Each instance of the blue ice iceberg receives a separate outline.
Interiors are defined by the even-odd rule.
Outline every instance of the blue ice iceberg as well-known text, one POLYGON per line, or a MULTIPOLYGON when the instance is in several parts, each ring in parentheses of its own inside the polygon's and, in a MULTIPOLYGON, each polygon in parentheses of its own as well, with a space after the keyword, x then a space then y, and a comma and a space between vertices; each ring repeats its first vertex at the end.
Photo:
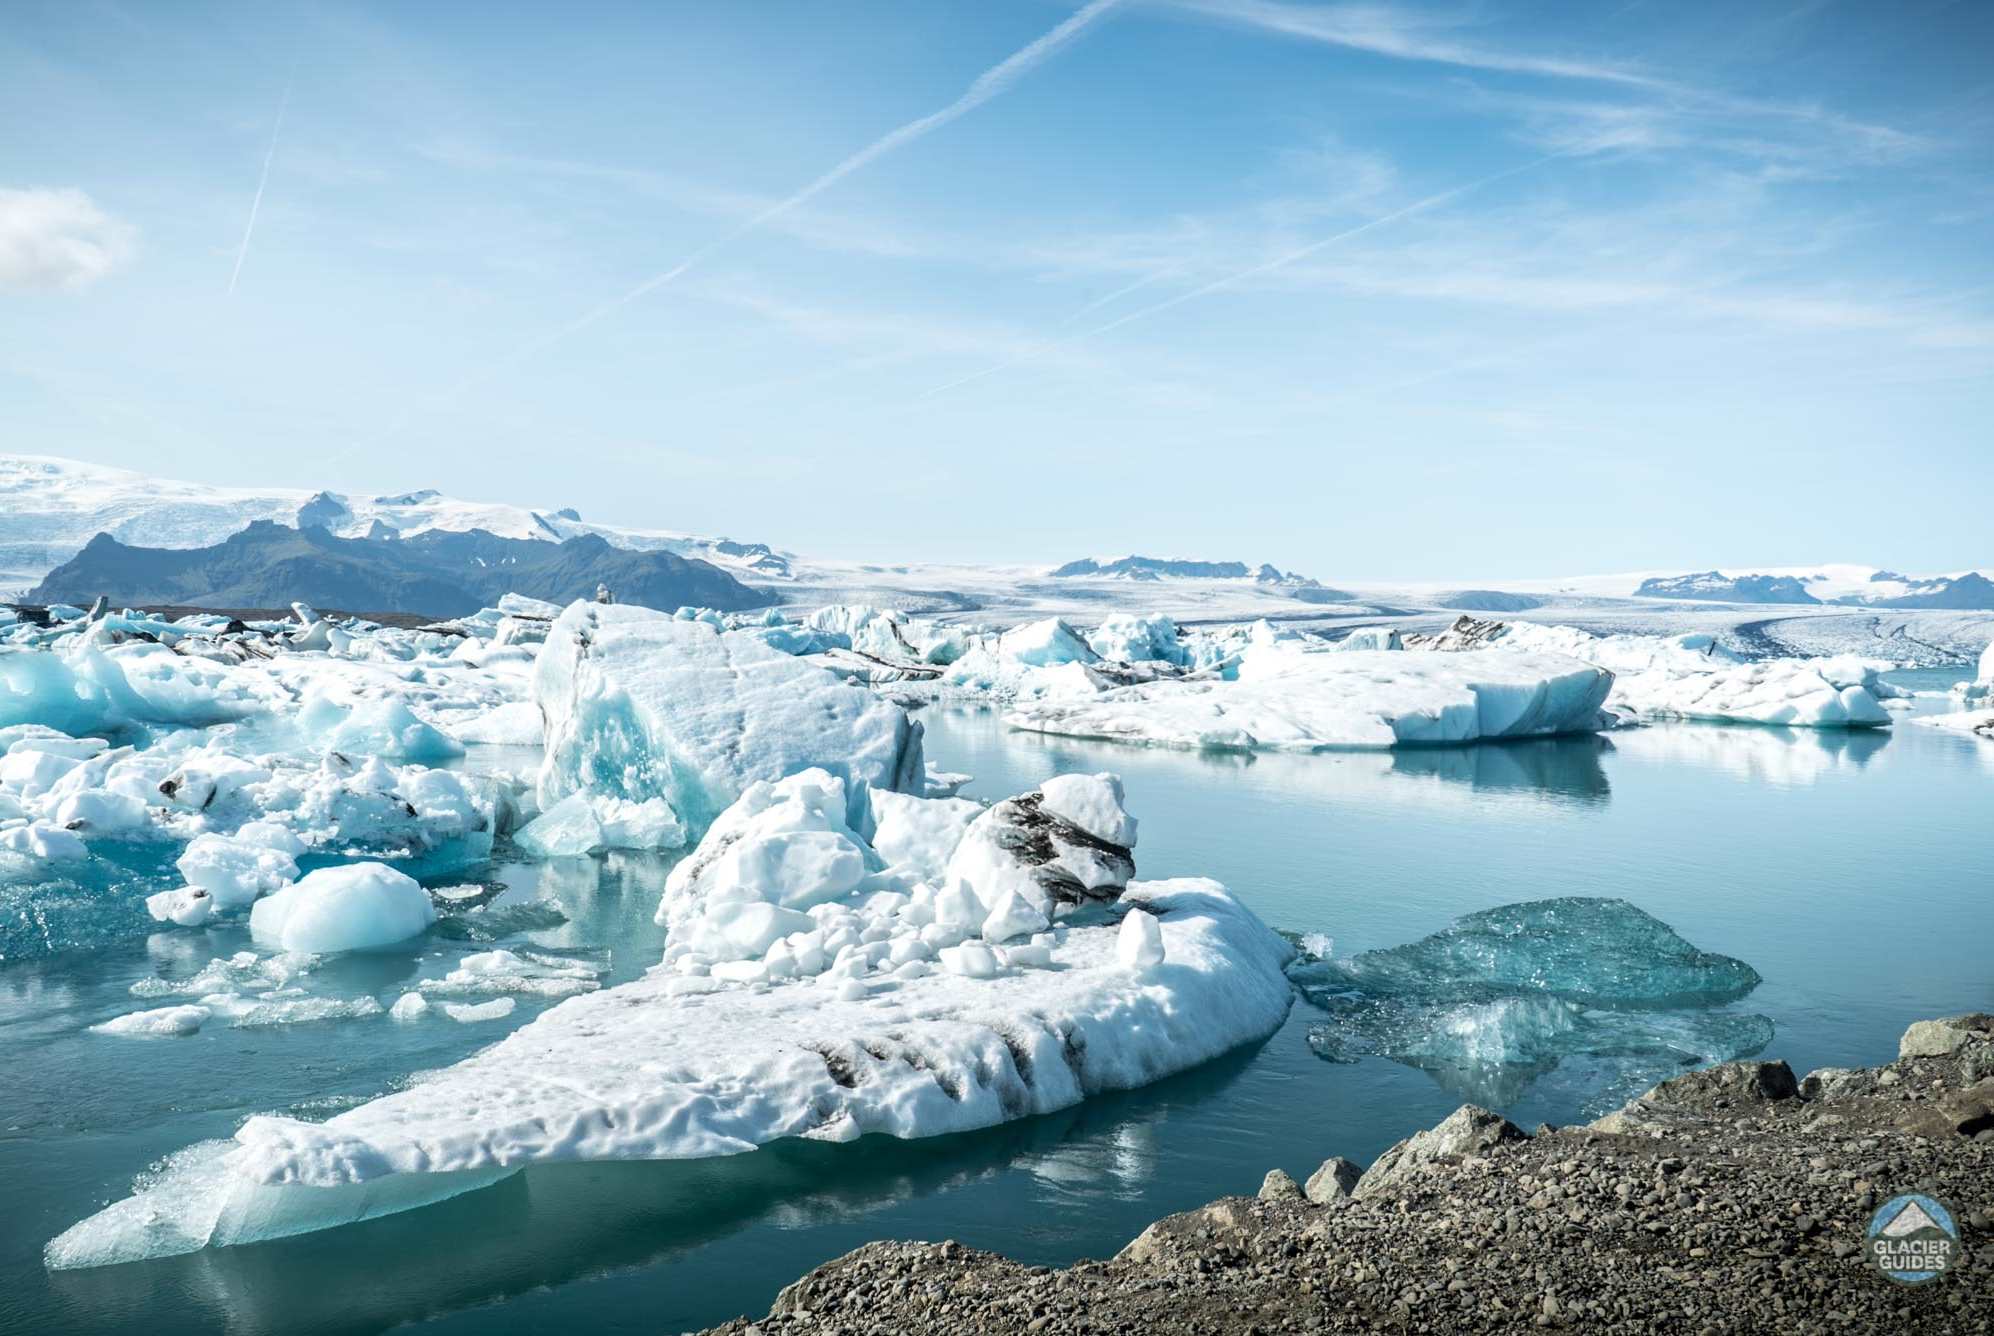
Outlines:
POLYGON ((1774 1035, 1771 1019, 1726 1008, 1761 982, 1758 973, 1743 961, 1699 950, 1655 918, 1622 900, 1575 897, 1502 906, 1463 917, 1446 930, 1405 946, 1298 966, 1292 973, 1307 999, 1327 1015, 1309 1030, 1308 1042, 1317 1055, 1337 1063, 1378 1055, 1421 1069, 1451 1093, 1488 1107, 1510 1107, 1555 1072, 1568 1098, 1590 1112, 1611 1108, 1686 1068, 1748 1056, 1763 1049, 1774 1035))

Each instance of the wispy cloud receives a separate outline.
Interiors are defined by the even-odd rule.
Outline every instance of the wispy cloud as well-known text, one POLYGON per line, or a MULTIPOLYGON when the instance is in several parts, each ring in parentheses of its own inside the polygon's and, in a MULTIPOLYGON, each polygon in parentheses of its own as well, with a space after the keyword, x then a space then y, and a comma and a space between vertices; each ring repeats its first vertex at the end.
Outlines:
MULTIPOLYGON (((1123 313, 1107 321, 1066 337, 1044 341, 1009 359, 929 389, 922 398, 941 394, 1030 360, 1056 348, 1100 336, 1125 325, 1287 267, 1338 244, 1439 207, 1498 182, 1535 169, 1561 155, 1552 154, 1502 170, 1464 184, 1428 196, 1274 256, 1221 275, 1170 296, 1123 313)), ((1111 300, 1148 284, 1145 278, 1111 295, 1111 300)), ((1080 309, 1084 313, 1104 304, 1098 301, 1080 309)))
POLYGON ((1868 155, 1896 154, 1922 147, 1921 137, 1894 127, 1862 121, 1810 102, 1786 102, 1745 97, 1667 76, 1635 64, 1594 57, 1538 54, 1472 42, 1456 35, 1456 22, 1446 17, 1402 7, 1346 4, 1327 5, 1291 3, 1286 0, 1162 0, 1167 6, 1212 19, 1306 41, 1398 59, 1480 71, 1595 84, 1646 94, 1701 111, 1809 125, 1836 136, 1852 151, 1868 155))
POLYGON ((590 327, 612 313, 677 280, 738 239, 795 210, 863 167, 945 126, 996 97, 1071 42, 1122 1, 1092 0, 1058 25, 979 75, 955 100, 937 110, 900 125, 845 158, 797 190, 753 214, 672 265, 570 321, 531 340, 494 365, 480 370, 442 396, 446 403, 542 351, 590 327))
POLYGON ((229 279, 227 293, 231 296, 236 288, 249 248, 280 135, 292 90, 292 79, 287 79, 272 129, 250 210, 229 279))
POLYGON ((81 190, 40 188, 0 189, 0 288, 29 289, 76 289, 93 283, 123 264, 132 253, 136 232, 130 225, 105 213, 81 190))

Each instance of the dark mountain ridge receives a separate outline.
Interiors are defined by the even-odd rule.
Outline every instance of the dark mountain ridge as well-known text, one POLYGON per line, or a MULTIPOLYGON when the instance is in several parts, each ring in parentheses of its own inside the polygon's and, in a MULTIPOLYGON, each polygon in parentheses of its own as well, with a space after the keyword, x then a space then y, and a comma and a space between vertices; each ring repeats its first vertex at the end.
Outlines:
POLYGON ((102 594, 118 605, 162 604, 214 608, 280 606, 293 602, 440 617, 467 616, 509 592, 560 603, 593 596, 598 584, 607 585, 618 600, 666 610, 691 605, 734 611, 768 606, 775 596, 747 586, 712 564, 663 552, 625 550, 592 533, 559 542, 504 538, 485 531, 426 531, 403 537, 339 538, 320 527, 289 528, 271 521, 257 521, 217 545, 192 550, 130 547, 103 533, 96 536, 74 558, 53 570, 29 596, 30 600, 86 605, 102 594))

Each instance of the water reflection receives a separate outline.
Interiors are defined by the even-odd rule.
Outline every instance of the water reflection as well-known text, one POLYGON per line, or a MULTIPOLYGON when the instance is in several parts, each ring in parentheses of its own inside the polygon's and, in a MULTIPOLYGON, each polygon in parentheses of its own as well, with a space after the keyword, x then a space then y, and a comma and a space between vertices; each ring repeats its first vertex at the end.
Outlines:
POLYGON ((1584 735, 1490 742, 1462 747, 1403 749, 1391 753, 1391 774, 1412 777, 1434 777, 1464 785, 1478 793, 1519 792, 1591 805, 1606 803, 1612 791, 1602 761, 1615 745, 1603 736, 1584 735))
MULTIPOLYGON (((49 1283, 79 1319, 109 1328, 144 1312, 153 1335, 200 1329, 334 1333, 368 1331, 631 1268, 685 1267, 683 1308, 651 1314, 662 1331, 700 1324, 768 1301, 758 1287, 734 1303, 702 1261, 716 1242, 758 1226, 797 1230, 830 1226, 850 1233, 829 1243, 840 1252, 878 1233, 863 1217, 884 1208, 1022 1169, 1048 1210, 1070 1209, 1103 1193, 1130 1193, 1157 1175, 1162 1126, 1174 1115, 1222 1096, 1254 1060, 1257 1044, 1142 1090, 1098 1096, 1071 1110, 968 1134, 911 1141, 873 1136, 842 1146, 787 1139, 743 1156, 688 1161, 538 1165, 496 1185, 426 1208, 310 1236, 95 1270, 51 1273, 49 1283)), ((799 1272, 810 1263, 792 1256, 782 1263, 799 1272)))
POLYGON ((1623 754, 1646 761, 1715 769, 1740 780, 1782 787, 1810 786, 1831 773, 1860 771, 1891 742, 1893 729, 1818 729, 1700 723, 1660 723, 1614 733, 1614 746, 1623 754))
MULTIPOLYGON (((1548 808, 1603 806, 1612 796, 1604 761, 1614 750, 1614 742, 1600 735, 1575 735, 1369 751, 1329 751, 1306 754, 1147 748, 1029 733, 1004 733, 1002 723, 981 713, 953 710, 945 714, 929 713, 952 744, 966 733, 984 735, 984 747, 1041 757, 1038 773, 1114 770, 1131 782, 1145 773, 1162 773, 1180 781, 1187 766, 1225 785, 1240 785, 1323 799, 1354 798, 1412 803, 1471 802, 1493 797, 1548 808)), ((987 781, 974 789, 987 798, 997 792, 987 781)), ((1027 787, 1037 779, 1036 773, 1016 786, 1027 787)))

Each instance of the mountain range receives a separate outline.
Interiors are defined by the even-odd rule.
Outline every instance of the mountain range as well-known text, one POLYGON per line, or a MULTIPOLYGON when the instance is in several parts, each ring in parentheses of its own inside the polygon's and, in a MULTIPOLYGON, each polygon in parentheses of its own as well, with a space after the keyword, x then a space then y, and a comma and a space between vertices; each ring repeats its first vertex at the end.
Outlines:
POLYGON ((560 604, 593 596, 598 584, 607 585, 617 600, 667 610, 690 605, 734 611, 763 607, 777 601, 770 591, 750 588, 710 563, 661 551, 633 551, 616 547, 597 533, 556 542, 504 537, 484 531, 427 530, 404 536, 344 538, 315 525, 296 528, 258 519, 216 545, 177 549, 131 546, 102 533, 45 578, 28 596, 29 601, 86 605, 102 594, 117 606, 177 606, 239 609, 282 607, 294 601, 358 612, 461 616, 495 604, 508 591, 560 604))

